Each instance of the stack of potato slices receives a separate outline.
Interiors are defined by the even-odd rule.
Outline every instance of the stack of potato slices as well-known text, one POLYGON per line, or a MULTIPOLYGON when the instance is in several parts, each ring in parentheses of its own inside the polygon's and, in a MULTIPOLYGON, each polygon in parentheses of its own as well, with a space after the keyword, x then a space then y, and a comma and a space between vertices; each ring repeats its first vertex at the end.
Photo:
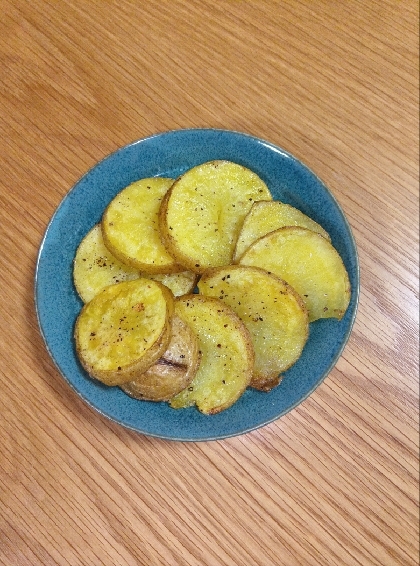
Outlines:
POLYGON ((119 386, 129 395, 140 400, 168 402, 174 409, 195 406, 204 414, 214 414, 226 409, 236 402, 248 387, 267 392, 280 383, 281 375, 299 359, 307 341, 310 323, 320 318, 342 318, 350 302, 350 285, 347 271, 327 232, 313 220, 290 205, 273 200, 268 187, 253 171, 230 161, 212 161, 193 167, 176 180, 158 177, 139 180, 123 190, 108 204, 101 221, 82 240, 75 256, 73 276, 76 289, 84 304, 75 324, 75 343, 80 362, 90 376, 109 386, 119 386))

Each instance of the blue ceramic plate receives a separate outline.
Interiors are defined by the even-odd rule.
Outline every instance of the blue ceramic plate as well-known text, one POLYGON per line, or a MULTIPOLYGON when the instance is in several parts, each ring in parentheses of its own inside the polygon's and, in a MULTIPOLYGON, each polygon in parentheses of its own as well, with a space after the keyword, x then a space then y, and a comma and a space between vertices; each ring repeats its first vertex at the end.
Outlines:
POLYGON ((35 282, 35 301, 40 328, 48 350, 59 371, 73 389, 93 408, 114 421, 144 434, 172 440, 192 441, 220 439, 248 432, 277 419, 298 405, 316 389, 335 365, 349 337, 356 313, 359 287, 359 274, 357 252, 349 224, 335 199, 322 182, 293 156, 268 142, 236 132, 210 129, 193 129, 166 132, 138 141, 120 149, 100 162, 81 178, 60 204, 47 229, 39 252, 35 282), (248 389, 237 403, 223 413, 205 417, 194 408, 173 411, 166 403, 137 401, 124 394, 118 387, 109 388, 89 378, 78 362, 73 341, 73 328, 82 304, 74 288, 72 278, 72 262, 81 239, 99 221, 106 206, 119 191, 139 178, 157 176, 176 177, 195 165, 214 159, 231 160, 252 169, 266 182, 274 198, 295 206, 321 224, 329 233, 347 268, 352 286, 352 300, 343 320, 327 319, 311 323, 309 340, 299 361, 285 373, 281 385, 268 394, 248 389))

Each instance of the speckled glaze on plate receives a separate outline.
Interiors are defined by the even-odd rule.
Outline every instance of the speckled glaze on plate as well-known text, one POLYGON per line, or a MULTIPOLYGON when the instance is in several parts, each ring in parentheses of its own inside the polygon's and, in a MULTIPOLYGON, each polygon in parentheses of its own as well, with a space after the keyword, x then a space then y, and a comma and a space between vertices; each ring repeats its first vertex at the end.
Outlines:
POLYGON ((245 433, 270 423, 297 406, 317 388, 335 365, 349 337, 356 314, 359 290, 359 271, 357 251, 350 227, 337 201, 317 176, 290 154, 269 142, 237 132, 211 129, 173 130, 137 141, 118 150, 97 164, 77 182, 60 204, 49 224, 40 248, 35 277, 35 302, 40 329, 47 348, 59 371, 73 389, 92 407, 113 421, 147 435, 178 441, 197 441, 221 439, 245 433), (118 387, 109 388, 89 378, 79 363, 74 349, 73 328, 82 304, 73 285, 72 264, 76 250, 83 236, 99 221, 106 206, 119 191, 139 178, 157 176, 176 177, 195 165, 214 159, 223 159, 237 162, 253 170, 266 182, 274 198, 295 206, 321 224, 329 233, 347 268, 352 286, 352 299, 343 320, 327 319, 310 324, 310 335, 301 358, 285 375, 280 385, 268 394, 249 389, 231 408, 217 415, 204 416, 194 408, 174 410, 165 403, 137 401, 124 394, 118 387))

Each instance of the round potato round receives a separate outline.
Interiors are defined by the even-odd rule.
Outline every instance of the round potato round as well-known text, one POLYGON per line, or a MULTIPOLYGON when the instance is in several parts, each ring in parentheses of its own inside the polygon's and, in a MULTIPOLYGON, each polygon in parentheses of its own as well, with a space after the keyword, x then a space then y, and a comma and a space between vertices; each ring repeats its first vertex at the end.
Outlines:
POLYGON ((307 229, 299 227, 285 227, 274 231, 259 239, 241 256, 240 265, 260 267, 275 274, 286 281, 299 293, 308 310, 310 322, 323 318, 342 318, 349 304, 351 292, 349 278, 341 257, 329 241, 319 234, 307 229))
POLYGON ((296 208, 288 204, 283 203, 279 201, 259 201, 254 203, 248 214, 245 218, 236 244, 234 256, 234 262, 237 262, 250 245, 263 236, 273 231, 283 227, 294 226, 300 226, 319 233, 329 240, 331 238, 325 229, 312 219, 296 208))
POLYGON ((230 266, 210 270, 203 275, 198 285, 200 293, 207 296, 217 297, 232 308, 245 324, 252 338, 255 355, 255 361, 251 387, 261 390, 268 391, 280 383, 280 374, 292 366, 300 357, 308 336, 308 313, 300 296, 284 281, 260 268, 236 266, 230 266))
POLYGON ((267 186, 257 174, 238 164, 226 161, 215 161, 202 164, 191 169, 178 178, 163 199, 159 214, 159 224, 162 240, 165 246, 176 260, 190 270, 199 273, 210 267, 226 265, 231 263, 236 242, 243 220, 254 202, 260 200, 268 200, 272 198, 267 186))
POLYGON ((92 298, 109 285, 115 284, 124 281, 138 279, 140 276, 138 270, 134 269, 118 260, 108 249, 105 245, 103 240, 101 227, 99 223, 93 227, 83 239, 77 250, 73 266, 73 277, 75 286, 79 295, 84 302, 89 302, 92 298))
POLYGON ((76 350, 81 363, 90 376, 108 385, 118 385, 132 380, 145 371, 159 359, 167 348, 170 338, 171 321, 174 307, 172 293, 163 284, 142 278, 136 280, 123 282, 106 288, 83 307, 76 321, 75 330, 76 350))
POLYGON ((131 184, 119 193, 111 202, 106 209, 102 219, 102 227, 104 242, 108 249, 121 261, 141 271, 145 271, 150 274, 161 273, 165 274, 178 272, 186 270, 178 265, 161 242, 158 223, 158 214, 162 199, 173 182, 173 179, 156 177, 143 179, 131 184))
POLYGON ((137 399, 155 401, 166 401, 187 387, 195 376, 199 365, 200 359, 197 337, 190 327, 178 315, 173 316, 171 330, 171 338, 167 349, 163 355, 156 363, 143 373, 137 379, 121 385, 124 392, 137 399))
POLYGON ((198 337, 201 360, 196 375, 190 385, 170 400, 171 408, 181 408, 195 405, 203 414, 214 414, 225 410, 238 400, 250 383, 254 364, 254 354, 251 337, 244 324, 231 308, 217 299, 194 294, 179 298, 175 302, 175 313, 189 324, 198 337))

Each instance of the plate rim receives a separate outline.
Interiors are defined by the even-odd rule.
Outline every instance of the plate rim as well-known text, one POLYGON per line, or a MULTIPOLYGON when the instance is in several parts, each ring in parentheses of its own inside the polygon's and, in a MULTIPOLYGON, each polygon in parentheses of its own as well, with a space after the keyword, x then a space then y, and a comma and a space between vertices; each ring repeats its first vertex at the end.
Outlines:
POLYGON ((336 197, 320 177, 302 161, 288 151, 265 139, 241 131, 219 128, 181 128, 162 131, 137 139, 117 148, 96 162, 76 180, 60 200, 46 226, 40 243, 35 264, 33 288, 33 299, 38 326, 45 348, 58 372, 64 380, 83 402, 106 419, 136 433, 163 440, 179 442, 202 442, 222 440, 242 435, 264 427, 278 420, 304 402, 325 380, 329 375, 342 355, 350 339, 359 308, 360 288, 360 266, 358 249, 352 228, 341 206, 336 197), (45 245, 50 231, 63 205, 72 193, 78 188, 79 184, 104 162, 133 147, 152 140, 178 134, 183 132, 192 134, 215 133, 238 136, 263 145, 273 151, 291 159, 301 167, 322 186, 332 200, 341 217, 351 244, 351 253, 354 263, 356 286, 352 285, 352 291, 353 310, 343 339, 323 374, 303 396, 271 418, 267 419, 260 423, 233 432, 206 436, 189 437, 158 433, 143 430, 106 413, 103 409, 97 406, 84 393, 80 392, 77 388, 61 369, 58 361, 48 342, 41 318, 38 296, 39 290, 39 279, 40 265, 45 245))

